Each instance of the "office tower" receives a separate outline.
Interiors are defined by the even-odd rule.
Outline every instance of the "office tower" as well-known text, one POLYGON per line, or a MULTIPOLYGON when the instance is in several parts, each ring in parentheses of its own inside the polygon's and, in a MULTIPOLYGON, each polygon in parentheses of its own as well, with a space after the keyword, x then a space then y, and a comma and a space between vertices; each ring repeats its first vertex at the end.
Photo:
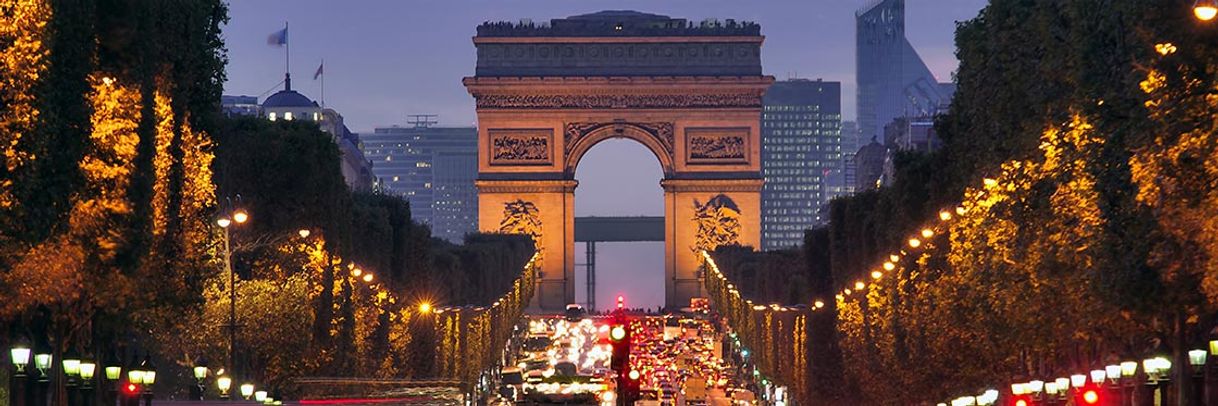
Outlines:
POLYGON ((844 183, 830 181, 843 175, 841 147, 840 83, 797 79, 774 83, 764 95, 761 123, 762 131, 762 171, 766 181, 762 194, 762 248, 766 250, 788 248, 802 243, 804 231, 827 220, 820 210, 831 198, 844 193, 844 183))
POLYGON ((905 0, 881 0, 856 13, 856 76, 858 85, 857 108, 859 133, 862 140, 883 135, 883 127, 897 117, 910 116, 932 116, 949 105, 955 88, 953 83, 939 83, 905 37, 905 0))
POLYGON ((413 126, 376 128, 373 133, 360 134, 365 153, 374 163, 373 172, 378 177, 385 192, 402 196, 410 201, 412 217, 418 221, 430 225, 434 236, 457 242, 477 228, 477 206, 478 198, 474 183, 477 176, 477 127, 432 127, 431 122, 423 121, 413 126))

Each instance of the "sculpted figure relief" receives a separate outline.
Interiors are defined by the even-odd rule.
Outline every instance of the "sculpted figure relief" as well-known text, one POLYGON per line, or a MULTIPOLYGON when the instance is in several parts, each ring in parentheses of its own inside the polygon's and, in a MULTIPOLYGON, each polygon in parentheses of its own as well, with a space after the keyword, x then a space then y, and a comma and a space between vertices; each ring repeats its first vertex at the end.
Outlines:
POLYGON ((545 164, 551 162, 550 151, 549 134, 532 130, 491 130, 491 164, 545 164))
POLYGON ((740 235, 741 225, 739 220, 740 216, 740 210, 733 200, 722 193, 713 197, 704 204, 694 201, 695 213, 693 220, 696 224, 695 245, 691 248, 696 254, 702 250, 711 251, 720 246, 737 243, 740 235))
POLYGON ((542 247, 541 241, 542 231, 542 223, 539 210, 534 203, 525 201, 521 199, 517 199, 516 201, 508 202, 504 205, 503 217, 500 223, 499 232, 510 234, 524 234, 529 235, 533 238, 538 255, 540 258, 542 247))

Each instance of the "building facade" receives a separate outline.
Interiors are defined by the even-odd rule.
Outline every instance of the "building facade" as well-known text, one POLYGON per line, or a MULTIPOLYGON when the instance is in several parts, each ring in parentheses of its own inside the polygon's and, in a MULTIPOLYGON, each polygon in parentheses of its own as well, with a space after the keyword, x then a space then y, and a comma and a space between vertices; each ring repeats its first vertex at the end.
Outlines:
POLYGON ((373 171, 381 183, 383 192, 401 196, 411 201, 412 218, 431 226, 433 235, 454 242, 460 242, 466 234, 477 231, 478 220, 478 198, 475 182, 478 170, 477 155, 478 130, 474 127, 431 127, 427 126, 401 127, 376 128, 373 133, 360 134, 366 156, 374 162, 373 171))
POLYGON ((762 194, 762 248, 767 250, 788 248, 802 244, 804 231, 825 222, 827 218, 819 211, 830 199, 845 193, 845 184, 838 179, 844 176, 841 147, 841 83, 797 79, 775 82, 767 91, 763 98, 763 109, 761 117, 762 147, 761 165, 765 183, 762 194))
POLYGON ((550 20, 548 24, 503 22, 482 24, 473 40, 478 54, 475 75, 462 81, 475 101, 479 126, 478 177, 480 231, 531 234, 538 248, 539 277, 533 303, 535 310, 560 310, 576 300, 574 209, 577 166, 586 152, 605 139, 626 138, 639 142, 653 153, 663 170, 665 263, 664 267, 665 307, 688 307, 692 299, 706 295, 701 277, 702 253, 727 244, 760 247, 761 195, 762 190, 760 127, 762 96, 774 79, 762 73, 760 24, 708 18, 697 24, 684 19, 632 11, 610 10, 550 20))
POLYGON ((897 117, 908 116, 930 116, 949 105, 955 88, 954 84, 939 82, 930 71, 905 36, 905 0, 881 0, 856 13, 856 77, 858 82, 857 105, 859 134, 863 140, 883 135, 883 127, 897 117))

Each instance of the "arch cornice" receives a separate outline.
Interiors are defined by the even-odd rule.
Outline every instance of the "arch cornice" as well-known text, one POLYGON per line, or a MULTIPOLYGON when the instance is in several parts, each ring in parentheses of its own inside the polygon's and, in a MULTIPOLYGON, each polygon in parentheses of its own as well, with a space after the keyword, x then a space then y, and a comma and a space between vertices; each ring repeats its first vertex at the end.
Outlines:
POLYGON ((564 134, 564 173, 569 177, 573 177, 579 162, 587 151, 602 141, 614 138, 625 138, 634 140, 642 144, 652 152, 658 160, 666 178, 675 174, 674 129, 672 122, 630 123, 622 121, 613 122, 575 122, 566 124, 564 134))

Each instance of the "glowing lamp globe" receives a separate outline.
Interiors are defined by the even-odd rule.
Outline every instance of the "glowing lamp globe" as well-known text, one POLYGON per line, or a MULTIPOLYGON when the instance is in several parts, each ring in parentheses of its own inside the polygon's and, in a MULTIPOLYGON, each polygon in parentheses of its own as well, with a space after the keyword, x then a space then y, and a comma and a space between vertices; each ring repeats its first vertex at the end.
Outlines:
POLYGON ((205 379, 208 373, 208 368, 205 366, 194 366, 193 371, 194 376, 197 380, 201 380, 205 379))
POLYGON ((105 369, 105 375, 107 380, 114 381, 120 379, 121 375, 122 367, 120 366, 106 366, 105 369))
POLYGON ((10 351, 11 360, 18 371, 23 371, 30 361, 31 349, 23 345, 18 345, 11 348, 10 351))
POLYGON ((35 360, 35 367, 40 371, 44 373, 49 369, 53 360, 53 356, 51 354, 47 354, 36 354, 34 358, 35 360))
POLYGON ((82 361, 79 365, 79 375, 83 380, 88 381, 92 380, 95 375, 97 364, 91 361, 82 361))
POLYGON ((253 396, 254 392, 254 385, 247 383, 240 386, 240 392, 242 397, 248 400, 253 396))
POLYGON ((232 382, 231 378, 227 376, 221 376, 217 378, 217 387, 223 394, 227 394, 231 388, 232 382))
POLYGON ((79 375, 81 361, 77 358, 65 358, 62 362, 64 373, 69 376, 75 376, 79 375))
POLYGON ((1197 19, 1208 22, 1214 19, 1218 14, 1218 0, 1197 0, 1194 6, 1194 14, 1197 19))

